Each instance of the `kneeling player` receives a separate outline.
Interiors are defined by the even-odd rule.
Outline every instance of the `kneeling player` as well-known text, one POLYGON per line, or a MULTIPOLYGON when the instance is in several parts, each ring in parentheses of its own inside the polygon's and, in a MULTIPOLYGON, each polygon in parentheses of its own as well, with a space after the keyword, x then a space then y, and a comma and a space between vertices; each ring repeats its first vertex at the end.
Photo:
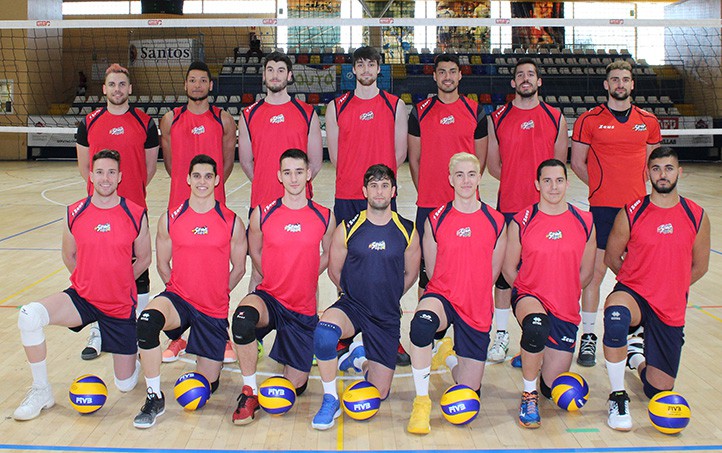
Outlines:
POLYGON ((48 325, 65 326, 77 332, 87 325, 98 321, 102 340, 102 350, 113 354, 115 384, 120 391, 128 392, 134 388, 138 378, 135 308, 137 301, 135 279, 147 269, 151 260, 150 238, 145 209, 117 194, 118 185, 121 181, 120 156, 117 151, 103 150, 93 155, 91 172, 89 176, 93 189, 92 195, 68 207, 62 243, 63 260, 71 275, 69 289, 21 307, 18 324, 34 382, 24 400, 12 415, 15 420, 29 420, 38 416, 42 410, 53 406, 55 402, 48 379, 46 361, 47 351, 43 328, 48 325))
POLYGON ((516 214, 509 227, 508 242, 503 269, 506 278, 512 285, 512 307, 522 330, 521 345, 522 371, 524 388, 519 415, 519 423, 526 428, 538 428, 541 423, 538 407, 537 379, 541 369, 541 393, 548 398, 552 397, 550 385, 559 374, 569 371, 575 349, 578 326, 581 321, 579 299, 582 290, 592 279, 595 249, 595 233, 591 213, 579 210, 566 202, 568 184, 566 167, 562 161, 551 159, 539 164, 535 184, 540 193, 540 201, 516 214))
POLYGON ((306 389, 309 371, 312 367, 314 330, 318 321, 316 296, 319 276, 328 266, 328 252, 335 224, 332 211, 306 198, 306 184, 312 178, 307 153, 297 149, 290 149, 281 154, 278 178, 284 188, 283 197, 255 208, 251 216, 248 237, 250 254, 256 268, 261 270, 262 281, 255 290, 242 299, 232 319, 233 340, 236 344, 244 386, 238 398, 238 406, 233 415, 233 423, 239 425, 250 423, 259 407, 257 394, 256 367, 258 359, 256 341, 276 329, 276 335, 270 357, 285 365, 283 375, 296 387, 298 396, 306 389), (323 253, 319 255, 319 245, 323 246, 323 253))
POLYGON ((214 188, 220 181, 215 161, 207 155, 199 154, 192 159, 187 179, 191 192, 190 198, 162 215, 159 222, 156 240, 157 265, 159 273, 167 289, 154 298, 138 319, 137 336, 148 392, 145 404, 133 421, 136 428, 149 428, 155 424, 156 417, 164 413, 165 402, 160 383, 160 368, 162 356, 159 337, 161 330, 176 338, 190 328, 187 351, 197 355, 197 371, 204 375, 211 384, 211 391, 217 390, 228 334, 228 307, 230 291, 237 285, 245 271, 246 240, 243 223, 234 213, 215 199, 214 188))
POLYGON ((425 223, 424 254, 429 281, 411 322, 410 330, 412 370, 416 391, 413 407, 407 430, 412 433, 423 434, 430 432, 431 401, 428 394, 430 370, 445 364, 450 368, 455 382, 466 385, 480 393, 481 384, 490 337, 493 307, 492 285, 499 275, 506 245, 506 233, 503 215, 479 200, 477 192, 481 178, 480 162, 473 154, 459 153, 452 156, 449 165, 449 181, 454 189, 454 200, 432 212, 425 223), (452 323, 454 327, 454 348, 458 359, 454 356, 450 339, 443 339, 436 356, 432 358, 432 343, 437 332, 444 332, 452 323), (474 265, 470 267, 469 260, 473 260, 474 265))

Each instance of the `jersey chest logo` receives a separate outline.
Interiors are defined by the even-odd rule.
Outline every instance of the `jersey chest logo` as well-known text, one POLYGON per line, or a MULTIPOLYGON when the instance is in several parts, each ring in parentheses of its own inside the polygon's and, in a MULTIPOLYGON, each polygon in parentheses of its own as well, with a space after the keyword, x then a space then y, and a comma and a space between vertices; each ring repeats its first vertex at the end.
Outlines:
POLYGON ((560 230, 556 231, 552 231, 547 234, 546 237, 549 240, 560 240, 563 238, 562 231, 560 230))
POLYGON ((205 128, 202 124, 201 126, 197 126, 193 128, 192 127, 191 134, 196 135, 200 135, 204 133, 205 133, 205 128))
POLYGON ((276 115, 270 118, 269 122, 272 124, 278 124, 283 123, 285 122, 285 118, 283 114, 278 114, 280 115, 276 115))
POLYGON ((643 132, 647 130, 646 124, 637 124, 633 126, 633 131, 638 132, 643 132))
POLYGON ((124 133, 124 129, 121 125, 120 127, 116 127, 112 128, 109 132, 110 135, 123 135, 124 133))
POLYGON ((385 241, 375 241, 371 243, 370 243, 368 247, 371 250, 378 251, 382 251, 386 250, 386 246, 385 241))
POLYGON ((94 229, 96 232, 101 233, 106 233, 111 232, 111 227, 110 223, 106 223, 104 224, 98 224, 94 229))
POLYGON ((600 125, 599 124, 598 129, 608 130, 612 130, 616 127, 613 125, 600 125))
POLYGON ((458 229, 456 233, 457 238, 458 237, 465 238, 470 238, 472 235, 472 231, 470 227, 461 227, 463 228, 458 229))
POLYGON ((533 120, 528 120, 530 121, 523 122, 520 126, 521 130, 530 130, 534 128, 535 126, 535 124, 533 120))
POLYGON ((666 223, 668 224, 663 224, 658 226, 657 229, 657 233, 664 235, 669 235, 674 233, 673 225, 670 223, 666 223))
POLYGON ((197 226, 192 229, 192 234, 195 235, 207 235, 208 233, 208 227, 206 226, 197 226))
POLYGON ((374 119, 374 113, 373 111, 369 111, 364 113, 363 113, 359 116, 359 120, 364 121, 369 121, 374 119))
POLYGON ((302 227, 300 223, 297 223, 293 224, 289 224, 285 225, 284 229, 286 232, 293 233, 299 233, 302 231, 302 227))
POLYGON ((449 115, 449 116, 442 118, 441 117, 440 124, 443 125, 450 125, 455 123, 455 119, 453 115, 449 115))

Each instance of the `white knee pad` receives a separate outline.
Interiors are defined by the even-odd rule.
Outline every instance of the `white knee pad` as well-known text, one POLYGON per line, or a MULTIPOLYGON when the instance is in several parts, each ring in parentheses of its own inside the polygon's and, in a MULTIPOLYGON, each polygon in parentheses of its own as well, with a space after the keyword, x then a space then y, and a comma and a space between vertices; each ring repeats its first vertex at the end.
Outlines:
POLYGON ((139 294, 137 295, 136 318, 140 317, 140 315, 146 308, 149 303, 149 293, 142 293, 144 294, 139 294))
POLYGON ((137 384, 141 366, 140 362, 136 360, 136 366, 134 371, 132 375, 127 379, 121 380, 114 376, 114 382, 119 391, 126 393, 132 391, 137 384))
POLYGON ((49 314, 46 308, 41 304, 37 302, 32 302, 21 307, 18 322, 18 326, 21 336, 21 341, 24 346, 34 346, 42 344, 45 340, 43 328, 49 324, 49 314))

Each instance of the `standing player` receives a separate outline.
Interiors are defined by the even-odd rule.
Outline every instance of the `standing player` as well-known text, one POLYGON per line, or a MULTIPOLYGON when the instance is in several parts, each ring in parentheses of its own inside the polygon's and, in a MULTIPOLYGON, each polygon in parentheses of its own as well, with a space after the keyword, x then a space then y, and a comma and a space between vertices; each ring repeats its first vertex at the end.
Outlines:
POLYGON ((89 176, 93 189, 92 195, 69 206, 62 241, 63 262, 71 273, 71 286, 64 291, 25 305, 20 310, 18 326, 33 378, 33 383, 25 398, 13 414, 15 420, 29 420, 39 416, 41 410, 52 407, 55 402, 48 378, 46 361, 47 351, 44 329, 47 325, 61 325, 77 332, 90 323, 99 322, 102 339, 102 350, 113 354, 115 385, 122 392, 129 392, 135 387, 140 369, 136 361, 137 350, 135 332, 136 321, 135 310, 137 293, 134 280, 147 269, 151 261, 151 247, 146 212, 144 208, 118 195, 117 189, 121 179, 119 152, 103 149, 92 156, 92 171, 89 176))
POLYGON ((187 181, 191 189, 190 197, 174 211, 168 211, 160 217, 156 239, 157 269, 167 288, 152 300, 139 318, 137 328, 138 345, 148 393, 145 403, 133 421, 135 428, 149 428, 155 424, 156 417, 165 413, 165 399, 160 387, 160 368, 162 356, 159 338, 161 330, 178 339, 190 327, 187 351, 197 355, 197 370, 207 378, 213 392, 218 388, 225 347, 228 341, 228 306, 230 292, 239 282, 245 271, 246 240, 243 222, 221 202, 215 199, 214 187, 222 182, 215 161, 207 155, 201 154, 193 157, 189 166, 187 181))
MULTIPOLYGON (((532 59, 522 57, 516 64, 511 85, 515 90, 515 97, 513 101, 497 109, 489 118, 488 172, 494 177, 500 180, 497 209, 504 214, 507 225, 515 214, 530 205, 539 201, 539 192, 535 189, 536 171, 539 164, 545 160, 553 158, 566 162, 568 148, 568 131, 566 121, 559 110, 539 100, 538 89, 543 84, 538 75, 538 68, 532 59)), ((495 317, 497 331, 495 339, 489 354, 489 362, 501 362, 505 360, 509 342, 509 336, 507 329, 511 303, 511 289, 502 274, 496 282, 495 297, 495 317)))
POLYGON ((343 371, 353 368, 357 371, 363 371, 368 381, 375 385, 384 399, 388 396, 396 364, 397 347, 400 336, 400 298, 416 282, 420 260, 419 241, 412 222, 401 217, 391 209, 391 202, 396 190, 396 180, 393 170, 386 165, 372 165, 363 177, 363 192, 367 199, 367 209, 350 221, 342 223, 336 230, 332 239, 328 272, 330 278, 341 292, 340 298, 324 312, 314 334, 314 348, 324 392, 322 404, 312 423, 313 428, 323 430, 332 428, 341 412, 336 386, 336 365, 343 371), (337 359, 336 349, 339 339, 352 337, 360 331, 363 335, 363 343, 353 343, 349 352, 337 359))
POLYGON ((708 270, 710 251, 710 221, 703 209, 694 202, 679 195, 676 186, 682 172, 677 155, 671 148, 658 148, 651 152, 647 166, 652 189, 651 193, 627 204, 616 217, 606 248, 605 263, 617 276, 617 284, 606 300, 604 314, 604 353, 612 392, 609 397, 608 425, 615 430, 628 431, 632 428, 632 419, 629 410, 629 399, 624 386, 625 363, 631 369, 637 369, 645 395, 649 398, 662 391, 673 389, 680 362, 682 346, 684 342, 684 325, 690 285, 700 279, 708 270), (629 330, 644 327, 644 337, 627 337, 629 330))
POLYGON ((448 165, 448 180, 454 191, 454 200, 436 209, 425 222, 424 253, 430 280, 418 305, 410 326, 412 370, 416 393, 407 430, 418 435, 430 433, 431 401, 428 394, 430 371, 446 363, 450 369, 455 382, 466 385, 480 393, 491 329, 493 304, 491 287, 500 273, 506 245, 506 232, 503 215, 479 201, 477 195, 482 172, 480 162, 474 155, 462 152, 452 156, 448 165), (454 348, 458 359, 454 356, 450 340, 444 338, 432 362, 432 343, 437 332, 443 332, 454 324, 454 348), (469 260, 473 256, 475 266, 469 266, 469 260))
POLYGON ((608 102, 585 113, 575 122, 572 138, 571 166, 576 175, 589 186, 589 203, 597 233, 597 247, 594 276, 591 282, 582 292, 582 341, 577 361, 579 365, 590 367, 595 365, 597 338, 594 331, 600 297, 600 287, 607 270, 604 257, 607 240, 616 216, 624 204, 642 197, 646 192, 646 160, 652 150, 658 147, 661 141, 660 127, 657 118, 652 114, 632 105, 630 96, 634 86, 632 68, 629 63, 619 60, 607 65, 604 86, 608 93, 608 102))
POLYGON ((566 202, 566 191, 569 185, 565 163, 554 158, 541 163, 537 171, 536 186, 540 193, 540 201, 519 212, 509 226, 508 243, 503 268, 506 279, 512 287, 512 308, 522 330, 521 347, 523 390, 519 416, 520 424, 527 428, 538 428, 541 423, 538 406, 537 380, 541 370, 540 390, 545 397, 552 398, 550 385, 559 374, 569 371, 572 362, 580 316, 579 298, 583 287, 591 280, 594 266, 595 236, 591 213, 579 210, 566 202))
POLYGON ((361 188, 365 171, 373 164, 383 164, 395 171, 406 160, 407 146, 407 115, 404 102, 396 96, 378 88, 377 79, 381 70, 381 56, 375 48, 364 46, 354 51, 353 58, 353 72, 356 77, 356 87, 354 91, 345 93, 328 104, 326 112, 326 123, 327 141, 330 160, 336 168, 336 178, 334 212, 338 224, 351 220, 368 205, 361 188))
POLYGON ((306 388, 313 357, 313 334, 318 321, 316 296, 319 276, 328 266, 328 251, 335 224, 330 210, 315 203, 306 197, 306 184, 311 178, 307 154, 297 149, 289 149, 281 155, 278 177, 284 188, 284 197, 255 208, 249 222, 249 252, 257 268, 261 270, 262 280, 258 287, 241 301, 232 318, 232 332, 237 351, 244 384, 233 419, 233 424, 242 425, 252 422, 259 407, 258 403, 256 375, 257 355, 256 338, 261 339, 273 330, 277 331, 270 357, 285 365, 283 374, 296 388, 297 395, 301 395, 306 388), (319 244, 324 252, 319 255, 319 244))
MULTIPOLYGON (((146 209, 146 188, 156 171, 159 141, 156 123, 140 109, 129 107, 129 95, 133 93, 128 70, 116 63, 107 67, 103 90, 107 102, 106 106, 89 114, 79 123, 76 136, 76 147, 78 164, 81 175, 87 182, 88 195, 92 195, 94 190, 89 177, 92 156, 104 149, 118 150, 122 158, 123 183, 118 188, 118 194, 146 209)), ((81 359, 90 360, 99 356, 102 346, 101 337, 97 323, 92 323, 86 348, 81 353, 81 359)), ((150 279, 147 269, 137 278, 136 285, 138 295, 137 314, 141 312, 148 303, 150 279)))
MULTIPOLYGON (((416 227, 423 244, 424 224, 430 213, 454 198, 454 188, 448 184, 447 166, 451 157, 458 152, 467 152, 477 156, 483 174, 488 143, 487 132, 487 122, 482 106, 476 102, 459 94, 458 88, 461 77, 459 58, 454 54, 441 54, 435 58, 433 77, 437 85, 437 96, 425 100, 414 106, 408 121, 408 153, 411 176, 418 193, 417 202, 416 227)), ((419 279, 419 294, 421 295, 428 282, 423 257, 419 279)))
POLYGON ((236 133, 235 122, 230 114, 218 107, 210 105, 208 98, 214 86, 210 70, 204 62, 197 61, 190 64, 187 71, 184 86, 188 101, 187 105, 175 108, 164 115, 160 123, 162 148, 165 168, 171 178, 171 184, 168 208, 172 211, 182 204, 190 195, 187 179, 187 172, 191 161, 196 155, 206 154, 219 164, 218 175, 221 182, 215 187, 217 201, 225 204, 225 191, 224 184, 232 173, 235 153, 236 133))

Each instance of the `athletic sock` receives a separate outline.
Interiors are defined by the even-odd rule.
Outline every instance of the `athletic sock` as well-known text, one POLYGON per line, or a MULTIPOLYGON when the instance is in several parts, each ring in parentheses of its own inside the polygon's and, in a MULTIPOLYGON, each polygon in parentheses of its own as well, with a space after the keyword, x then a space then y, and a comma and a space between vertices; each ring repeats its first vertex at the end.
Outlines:
POLYGON ((524 392, 528 392, 530 393, 537 390, 537 379, 531 380, 532 381, 523 378, 524 390, 524 392))
POLYGON ((626 364, 626 360, 622 360, 621 362, 614 363, 607 361, 606 362, 607 371, 610 382, 612 392, 621 391, 625 390, 624 381, 625 368, 626 364))
POLYGON ((46 360, 42 360, 42 361, 34 363, 29 363, 33 380, 33 385, 40 387, 47 387, 49 384, 47 372, 47 365, 46 360))
POLYGON ((597 316, 597 312, 591 312, 581 311, 582 323, 582 334, 593 334, 595 331, 595 325, 597 316))
POLYGON ((331 380, 333 381, 327 382, 326 382, 322 380, 322 384, 324 392, 324 394, 329 394, 333 396, 334 398, 338 399, 338 395, 336 387, 336 379, 331 380))
POLYGON ((249 386, 253 390, 253 394, 257 396, 258 390, 256 374, 256 373, 251 374, 253 375, 249 375, 247 376, 243 375, 243 384, 249 386))
POLYGON ((160 380, 160 375, 152 378, 145 377, 147 389, 148 388, 150 388, 152 392, 159 396, 161 396, 160 380))
POLYGON ((494 318, 496 325, 497 331, 501 331, 505 332, 507 330, 509 317, 510 315, 511 309, 504 309, 494 308, 494 318))
POLYGON ((428 396, 429 380, 431 368, 430 366, 423 369, 417 369, 412 366, 412 374, 414 382, 416 392, 417 396, 428 396))

